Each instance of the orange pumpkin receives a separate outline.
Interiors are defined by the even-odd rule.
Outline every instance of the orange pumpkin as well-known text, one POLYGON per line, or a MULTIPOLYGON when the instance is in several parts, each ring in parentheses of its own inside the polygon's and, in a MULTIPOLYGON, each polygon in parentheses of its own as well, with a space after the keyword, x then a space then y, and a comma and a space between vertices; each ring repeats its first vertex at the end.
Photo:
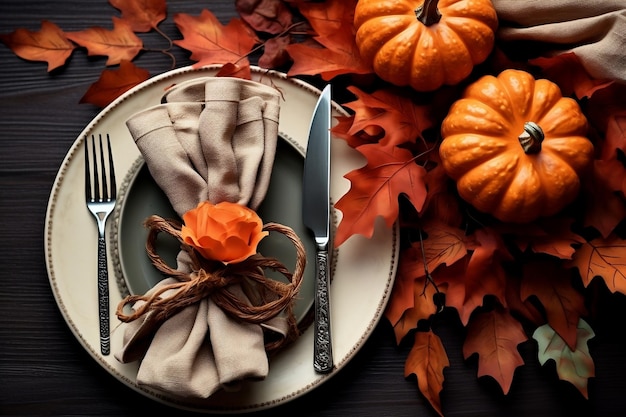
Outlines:
POLYGON ((462 98, 453 104, 442 124, 442 141, 439 151, 443 167, 449 176, 455 180, 460 196, 476 208, 506 222, 530 222, 540 217, 556 214, 577 197, 580 187, 580 179, 593 161, 594 146, 585 136, 587 132, 587 121, 576 101, 563 96, 557 84, 544 79, 536 79, 527 72, 513 69, 504 71, 496 77, 489 75, 482 77, 467 88, 462 98))
POLYGON ((409 85, 419 91, 432 91, 445 84, 452 85, 457 84, 468 76, 475 65, 485 60, 492 50, 494 42, 494 32, 497 27, 497 16, 491 0, 359 0, 355 9, 354 22, 356 30, 356 43, 363 61, 371 63, 376 74, 386 81, 401 86, 409 85))

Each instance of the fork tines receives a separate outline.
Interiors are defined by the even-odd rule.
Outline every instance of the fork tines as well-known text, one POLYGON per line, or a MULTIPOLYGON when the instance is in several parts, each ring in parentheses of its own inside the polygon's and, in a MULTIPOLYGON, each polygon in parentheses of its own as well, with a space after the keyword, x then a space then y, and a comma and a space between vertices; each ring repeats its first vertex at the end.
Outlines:
POLYGON ((89 154, 89 141, 87 135, 85 138, 85 171, 86 175, 85 182, 86 196, 91 196, 91 201, 109 201, 116 198, 116 188, 114 167, 109 134, 106 134, 108 165, 111 175, 107 175, 105 160, 105 154, 103 144, 103 139, 101 134, 98 135, 100 164, 98 161, 98 156, 95 135, 91 134, 91 153, 93 161, 93 173, 92 173, 89 154), (92 176, 93 178, 93 189, 92 186, 92 176))

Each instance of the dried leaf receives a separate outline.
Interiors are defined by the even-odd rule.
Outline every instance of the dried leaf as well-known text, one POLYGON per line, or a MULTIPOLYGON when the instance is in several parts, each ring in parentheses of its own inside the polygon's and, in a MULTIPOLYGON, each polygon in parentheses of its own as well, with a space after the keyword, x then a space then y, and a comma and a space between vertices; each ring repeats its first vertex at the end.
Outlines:
POLYGON ((184 39, 174 41, 175 44, 192 52, 190 59, 196 61, 194 68, 212 64, 223 64, 230 63, 244 65, 248 63, 247 55, 257 41, 256 35, 241 20, 234 18, 225 26, 220 23, 213 13, 204 9, 198 17, 182 13, 174 14, 174 20, 184 39))
POLYGON ((320 46, 316 47, 303 43, 296 43, 288 45, 288 52, 294 62, 288 72, 289 76, 302 75, 319 75, 325 80, 329 80, 341 74, 364 74, 373 73, 371 65, 361 60, 355 39, 353 20, 354 11, 356 0, 328 0, 324 2, 305 2, 296 4, 300 11, 310 24, 317 35, 313 38, 320 46))
POLYGON ((383 218, 387 226, 391 227, 397 219, 399 211, 398 197, 404 193, 417 210, 421 209, 426 195, 426 191, 423 180, 426 172, 423 167, 415 163, 413 156, 409 151, 396 147, 386 148, 376 144, 361 145, 357 150, 367 158, 366 166, 349 172, 345 176, 351 183, 351 189, 336 202, 335 207, 343 213, 342 219, 337 228, 334 244, 336 248, 353 235, 360 234, 369 238, 373 235, 375 221, 379 216, 383 218))
POLYGON ((9 34, 0 34, 0 40, 8 46, 16 55, 25 60, 38 61, 43 61, 48 63, 47 71, 49 72, 64 65, 76 46, 68 40, 64 32, 55 24, 49 21, 45 20, 41 22, 41 31, 33 32, 23 28, 16 30, 9 34))
POLYGON ((167 15, 167 8, 165 0, 108 0, 112 6, 121 11, 122 18, 130 23, 131 27, 134 32, 148 32, 153 29, 156 29, 159 23, 165 19, 167 15))
POLYGON ((622 220, 626 217, 626 206, 623 199, 611 185, 611 177, 620 178, 623 174, 624 168, 619 161, 607 161, 595 160, 594 162, 592 175, 589 175, 584 183, 584 197, 582 200, 585 208, 584 215, 584 225, 594 228, 600 232, 603 237, 608 237, 622 220), (617 173, 611 170, 617 168, 617 173))
POLYGON ((344 105, 354 111, 354 122, 348 134, 357 134, 361 131, 371 131, 372 127, 378 127, 384 131, 384 136, 380 139, 381 145, 401 145, 408 142, 415 142, 421 135, 423 131, 431 127, 433 123, 428 112, 428 106, 417 106, 410 98, 402 96, 391 90, 378 90, 372 94, 368 94, 351 85, 349 89, 358 99, 344 105))
POLYGON ((551 57, 542 57, 530 60, 531 64, 541 67, 546 77, 557 84, 561 89, 563 95, 568 96, 574 94, 580 99, 587 97, 591 97, 596 91, 605 88, 614 82, 610 80, 597 80, 592 78, 585 70, 576 54, 572 52, 569 52, 551 57))
POLYGON ((80 103, 90 103, 100 107, 105 107, 125 92, 149 78, 150 76, 149 72, 136 66, 131 61, 122 61, 118 70, 104 70, 98 80, 92 84, 84 96, 80 99, 80 103))
POLYGON ((230 63, 226 63, 222 67, 216 74, 217 77, 232 77, 244 79, 251 80, 251 68, 249 63, 244 64, 240 65, 230 63))
POLYGON ((533 252, 547 254, 562 259, 570 259, 575 251, 574 246, 585 242, 584 238, 578 234, 572 231, 573 218, 561 217, 556 216, 548 219, 540 219, 532 223, 516 224, 508 223, 497 225, 498 232, 509 237, 514 241, 521 251, 526 251, 529 247, 533 252))
POLYGON ((590 326, 581 318, 577 325, 577 341, 574 349, 571 349, 565 341, 547 324, 536 329, 532 337, 538 342, 538 357, 539 361, 543 366, 550 359, 554 360, 559 378, 571 383, 582 393, 585 398, 588 398, 588 379, 595 376, 595 367, 588 348, 588 340, 596 336, 590 326))
MULTIPOLYGON (((427 320, 438 311, 438 307, 433 299, 437 293, 437 288, 424 278, 421 278, 413 281, 413 295, 412 306, 404 311, 400 319, 395 322, 393 326, 397 344, 399 344, 402 340, 411 330, 415 329, 421 320, 427 320)), ((388 307, 393 309, 393 306, 388 307)))
MULTIPOLYGON (((610 114, 606 131, 605 140, 602 149, 601 159, 608 160, 616 159, 617 155, 616 149, 626 153, 626 109, 620 111, 616 111, 610 114)), ((612 175, 614 178, 616 175, 612 175)))
POLYGON ((583 284, 587 287, 595 277, 601 277, 604 281, 611 292, 619 292, 626 295, 626 241, 615 235, 611 235, 607 238, 597 238, 581 246, 576 252, 573 259, 569 265, 578 268, 583 284))
POLYGON ((439 415, 443 416, 441 405, 440 393, 443 388, 444 375, 443 372, 446 367, 450 366, 446 352, 440 338, 431 331, 427 332, 416 332, 414 344, 407 358, 405 365, 405 378, 414 373, 417 377, 418 386, 420 391, 439 415))
POLYGON ((523 278, 520 290, 522 299, 526 300, 532 295, 536 296, 544 307, 548 322, 573 349, 576 345, 576 330, 579 318, 587 313, 584 303, 584 297, 572 285, 572 278, 570 270, 564 269, 562 263, 551 260, 535 260, 531 262, 525 262, 523 269, 523 278))
POLYGON ((492 311, 479 313, 472 317, 467 329, 468 333, 463 348, 463 353, 466 360, 474 353, 478 353, 479 357, 478 368, 478 377, 487 375, 493 377, 500 385, 505 395, 509 392, 513 378, 515 369, 525 363, 517 349, 518 345, 528 339, 520 323, 511 316, 507 310, 500 308, 492 311))
POLYGON ((290 44, 291 40, 289 36, 278 36, 267 40, 264 44, 264 52, 258 61, 258 65, 263 68, 277 68, 286 65, 290 60, 286 47, 290 44))
POLYGON ((129 23, 122 19, 113 17, 113 30, 109 30, 99 27, 93 27, 82 31, 66 33, 67 38, 88 49, 88 55, 93 56, 109 56, 106 65, 118 65, 122 60, 132 61, 143 48, 143 41, 135 35, 129 23))
POLYGON ((279 34, 286 30, 293 22, 293 15, 284 2, 280 0, 235 0, 235 6, 237 11, 241 18, 256 31, 264 32, 272 34, 279 34))

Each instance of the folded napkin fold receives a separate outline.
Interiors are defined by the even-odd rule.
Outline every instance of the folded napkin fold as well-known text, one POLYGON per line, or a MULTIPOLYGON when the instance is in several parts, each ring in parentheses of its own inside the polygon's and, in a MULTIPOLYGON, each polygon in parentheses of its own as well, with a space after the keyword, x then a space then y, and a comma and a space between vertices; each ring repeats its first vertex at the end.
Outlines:
POLYGON ((557 54, 565 52, 572 52, 576 54, 589 74, 598 79, 610 79, 626 83, 626 4, 624 0, 511 0, 492 0, 498 14, 499 20, 498 38, 510 45, 521 42, 530 44, 530 48, 522 48, 526 51, 536 51, 536 56, 543 54, 557 54))
MULTIPOLYGON (((274 88, 252 81, 233 78, 203 77, 190 80, 174 86, 165 93, 161 104, 132 115, 127 121, 127 125, 155 181, 165 193, 176 212, 181 216, 202 201, 208 200, 215 204, 225 201, 242 204, 256 210, 265 196, 268 188, 277 144, 279 109, 279 94, 274 88)), ((263 379, 269 372, 268 355, 265 347, 267 332, 274 332, 273 337, 285 337, 289 330, 289 318, 280 315, 260 324, 242 321, 229 315, 210 297, 205 297, 168 317, 159 319, 149 311, 137 318, 121 324, 124 335, 122 349, 114 354, 121 363, 140 361, 137 377, 137 385, 183 397, 206 398, 221 389, 233 389, 242 381, 263 379)), ((192 273, 193 263, 188 252, 181 250, 177 258, 176 272, 192 273)), ((249 298, 240 285, 232 284, 225 289, 242 301, 249 303, 249 298)), ((167 277, 148 292, 146 297, 178 281, 176 277, 167 277)), ((166 299, 175 295, 178 289, 168 289, 159 296, 166 299)), ((131 306, 137 312, 146 302, 140 299, 131 306)))

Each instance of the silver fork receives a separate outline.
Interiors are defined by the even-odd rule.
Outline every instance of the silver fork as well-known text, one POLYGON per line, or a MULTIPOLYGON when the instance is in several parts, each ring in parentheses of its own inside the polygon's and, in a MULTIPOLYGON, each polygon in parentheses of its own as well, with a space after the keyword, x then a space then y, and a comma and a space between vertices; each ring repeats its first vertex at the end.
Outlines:
POLYGON ((108 159, 108 171, 106 166, 102 135, 99 135, 99 157, 97 151, 95 135, 91 136, 91 159, 90 157, 88 137, 85 137, 85 190, 87 207, 96 219, 98 227, 98 296, 100 343, 102 355, 108 355, 110 351, 109 295, 108 275, 107 252, 105 234, 106 222, 109 215, 114 209, 116 202, 116 185, 113 160, 109 135, 106 136, 108 159))

